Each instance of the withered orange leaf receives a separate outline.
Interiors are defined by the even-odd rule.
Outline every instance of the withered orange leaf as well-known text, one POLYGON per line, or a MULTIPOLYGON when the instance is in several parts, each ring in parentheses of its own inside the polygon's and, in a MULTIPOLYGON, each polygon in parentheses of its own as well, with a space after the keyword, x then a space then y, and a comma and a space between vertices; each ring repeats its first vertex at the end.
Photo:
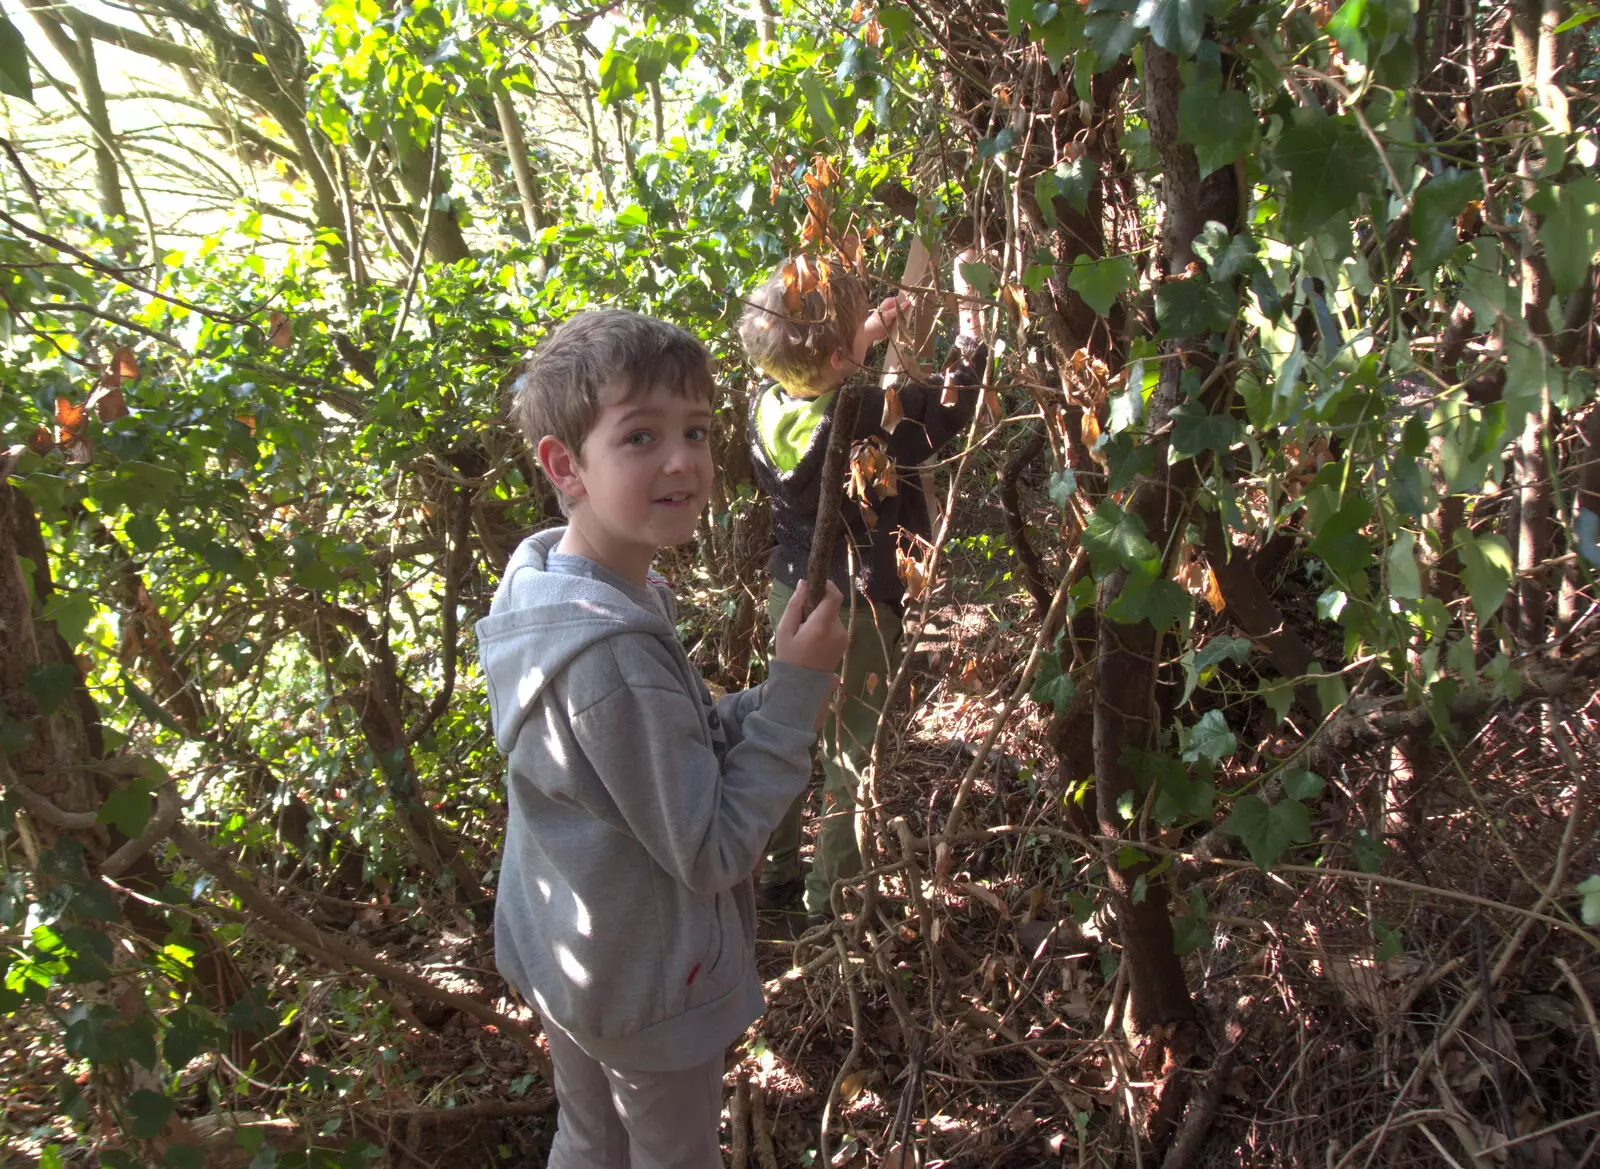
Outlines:
POLYGON ((1086 409, 1082 413, 1081 434, 1084 444, 1092 450, 1101 432, 1100 424, 1094 410, 1086 409))
POLYGON ((986 389, 983 396, 983 406, 987 421, 992 425, 998 425, 1003 418, 1004 414, 1003 408, 998 394, 993 389, 986 389))
POLYGON ((275 347, 282 348, 288 348, 293 342, 293 323, 286 313, 274 310, 270 315, 268 330, 268 343, 275 347))
POLYGON ((784 303, 786 311, 792 316, 798 316, 803 306, 803 293, 801 287, 801 273, 799 265, 793 260, 786 260, 780 270, 784 291, 784 303))
POLYGON ((904 416, 900 393, 897 387, 887 387, 884 391, 884 396, 882 418, 880 425, 884 432, 892 434, 904 416))
POLYGON ((140 368, 132 351, 127 347, 120 347, 114 352, 110 370, 117 378, 125 380, 137 380, 141 374, 140 368))
POLYGON ((105 424, 128 416, 129 411, 122 388, 113 386, 97 392, 92 398, 98 418, 105 424))
POLYGON ((50 428, 46 425, 40 424, 30 438, 27 444, 30 450, 39 455, 43 455, 49 452, 55 444, 55 440, 50 428))
POLYGON ((56 441, 64 453, 67 464, 80 465, 88 463, 92 457, 92 445, 84 433, 87 423, 87 411, 85 406, 74 403, 64 396, 58 396, 55 403, 56 441))
POLYGON ((74 438, 83 428, 87 420, 87 413, 85 407, 74 403, 66 396, 58 396, 55 403, 55 419, 57 426, 57 441, 64 444, 74 438))

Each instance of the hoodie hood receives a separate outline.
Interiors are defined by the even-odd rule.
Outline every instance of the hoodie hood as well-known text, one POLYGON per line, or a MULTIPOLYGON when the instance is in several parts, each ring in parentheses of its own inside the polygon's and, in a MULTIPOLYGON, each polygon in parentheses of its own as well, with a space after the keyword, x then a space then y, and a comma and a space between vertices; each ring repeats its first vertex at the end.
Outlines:
POLYGON ((548 560, 565 534, 565 527, 536 533, 524 540, 510 559, 487 616, 476 625, 480 658, 486 676, 495 741, 502 754, 510 754, 522 724, 549 683, 584 649, 600 640, 632 631, 646 632, 675 643, 677 633, 666 619, 650 612, 616 586, 594 577, 549 571, 548 560), (526 636, 527 629, 537 629, 537 636, 526 636))

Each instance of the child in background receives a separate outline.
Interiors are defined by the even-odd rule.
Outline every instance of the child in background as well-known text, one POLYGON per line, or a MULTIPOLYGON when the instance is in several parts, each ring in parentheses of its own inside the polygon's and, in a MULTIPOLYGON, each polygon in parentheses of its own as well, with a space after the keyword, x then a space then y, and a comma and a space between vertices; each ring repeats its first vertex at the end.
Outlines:
MULTIPOLYGON (((899 422, 884 419, 885 394, 863 367, 868 348, 888 335, 907 305, 903 297, 889 297, 870 310, 865 284, 849 273, 834 271, 824 287, 802 288, 807 263, 790 258, 751 294, 741 318, 740 336, 750 360, 773 381, 761 389, 749 412, 749 435, 757 481, 771 501, 775 547, 769 560, 773 581, 768 610, 775 627, 805 577, 820 498, 820 478, 839 388, 849 378, 859 379, 861 405, 853 441, 877 442, 907 484, 894 495, 869 488, 865 500, 842 500, 843 529, 834 550, 829 577, 841 590, 855 589, 855 604, 845 603, 849 632, 838 708, 823 726, 821 757, 823 773, 822 820, 813 862, 803 881, 803 907, 814 924, 830 912, 831 884, 863 870, 854 823, 859 790, 885 699, 899 662, 904 588, 898 573, 896 550, 931 536, 929 514, 913 470, 947 446, 971 422, 986 355, 974 338, 963 337, 964 358, 935 384, 908 382, 898 388, 899 422), (974 387, 944 406, 944 385, 974 387)), ((804 801, 803 792, 771 836, 758 899, 763 908, 787 908, 802 891, 799 851, 804 801)))

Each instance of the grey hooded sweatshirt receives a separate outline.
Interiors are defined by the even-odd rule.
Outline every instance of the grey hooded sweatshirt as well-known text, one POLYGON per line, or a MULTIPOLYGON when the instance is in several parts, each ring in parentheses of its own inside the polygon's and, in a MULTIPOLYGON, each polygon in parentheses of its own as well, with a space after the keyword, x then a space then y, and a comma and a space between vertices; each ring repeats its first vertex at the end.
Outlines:
POLYGON ((508 757, 509 816, 495 914, 496 961, 502 975, 594 1058, 608 1066, 641 1071, 671 1071, 701 1066, 726 1049, 765 1008, 754 960, 753 871, 771 831, 807 782, 816 715, 832 681, 826 673, 774 661, 768 683, 714 702, 676 637, 674 600, 664 582, 640 588, 580 557, 552 554, 565 531, 556 528, 525 539, 509 563, 489 613, 476 627, 497 745, 508 757))

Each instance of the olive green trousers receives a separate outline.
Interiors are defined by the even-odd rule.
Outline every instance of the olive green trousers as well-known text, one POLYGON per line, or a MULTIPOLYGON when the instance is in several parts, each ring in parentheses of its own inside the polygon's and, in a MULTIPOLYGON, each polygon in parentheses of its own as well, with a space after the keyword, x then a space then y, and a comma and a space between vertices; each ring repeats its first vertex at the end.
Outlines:
MULTIPOLYGON (((804 902, 807 913, 826 913, 833 881, 858 875, 862 870, 855 820, 862 777, 869 766, 872 746, 882 708, 901 655, 902 625, 901 615, 889 606, 874 606, 858 595, 852 612, 848 598, 842 616, 851 631, 843 665, 841 688, 821 735, 819 751, 823 774, 821 818, 812 865, 806 876, 804 902)), ((801 794, 769 838, 763 883, 785 883, 800 877, 800 847, 806 793, 801 794)), ((768 616, 774 630, 794 590, 790 586, 775 582, 769 598, 768 616)))

